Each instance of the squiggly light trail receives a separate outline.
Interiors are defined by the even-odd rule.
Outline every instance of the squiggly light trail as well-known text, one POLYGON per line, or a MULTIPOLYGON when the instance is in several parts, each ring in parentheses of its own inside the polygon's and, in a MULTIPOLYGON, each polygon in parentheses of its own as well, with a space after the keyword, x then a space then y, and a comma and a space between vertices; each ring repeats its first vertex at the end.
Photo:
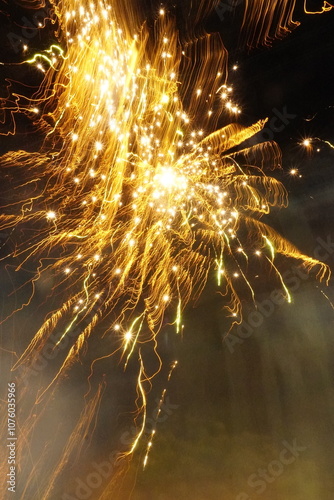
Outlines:
MULTIPOLYGON (((269 45, 277 38, 281 38, 285 36, 301 23, 293 19, 297 4, 296 0, 274 0, 270 1, 264 0, 245 0, 244 17, 242 29, 243 34, 242 37, 249 48, 262 44, 269 45)), ((308 0, 304 0, 304 12, 307 14, 322 14, 329 11, 334 8, 333 2, 324 1, 321 10, 315 10, 309 6, 308 0)))
MULTIPOLYGON (((53 3, 59 26, 59 43, 44 53, 26 57, 28 62, 46 75, 39 91, 30 101, 18 95, 12 114, 23 112, 39 118, 39 126, 46 137, 40 153, 12 152, 2 158, 3 168, 19 167, 24 173, 19 181, 26 190, 32 185, 31 195, 5 207, 0 220, 1 228, 38 227, 34 237, 17 248, 14 253, 21 263, 41 259, 33 284, 50 267, 59 274, 55 289, 66 290, 67 297, 62 306, 46 320, 15 366, 27 366, 42 350, 52 332, 65 323, 58 344, 85 318, 89 319, 62 361, 51 383, 39 390, 39 419, 45 410, 43 401, 76 361, 83 357, 86 343, 101 320, 109 316, 110 324, 104 335, 111 334, 117 345, 111 353, 106 347, 105 359, 118 353, 126 367, 131 355, 139 357, 142 364, 138 378, 139 412, 145 412, 145 382, 153 376, 145 373, 141 352, 142 344, 151 342, 155 353, 158 336, 167 307, 174 312, 176 327, 182 326, 181 313, 188 302, 199 296, 211 272, 217 273, 217 281, 229 302, 228 311, 235 321, 241 321, 241 306, 235 283, 242 280, 254 296, 247 262, 263 257, 281 281, 286 298, 291 299, 274 262, 276 253, 301 260, 308 269, 318 266, 320 279, 329 277, 327 266, 303 254, 259 219, 274 207, 287 205, 286 191, 278 181, 265 175, 265 168, 279 166, 280 153, 275 142, 248 146, 247 141, 263 128, 265 120, 246 128, 232 122, 217 130, 218 119, 226 122, 241 111, 232 99, 232 90, 227 83, 226 52, 217 36, 205 36, 181 47, 174 22, 163 9, 159 13, 152 36, 145 24, 136 32, 131 15, 116 13, 109 2, 67 0, 53 3)), ((92 424, 103 392, 101 385, 82 414, 52 472, 39 486, 39 498, 49 498, 55 481, 68 462, 76 447, 82 446, 83 435, 92 424)), ((28 442, 36 426, 29 416, 22 427, 28 442)), ((27 492, 34 482, 32 476, 26 483, 27 492)), ((140 430, 131 447, 132 451, 140 436, 140 430)))

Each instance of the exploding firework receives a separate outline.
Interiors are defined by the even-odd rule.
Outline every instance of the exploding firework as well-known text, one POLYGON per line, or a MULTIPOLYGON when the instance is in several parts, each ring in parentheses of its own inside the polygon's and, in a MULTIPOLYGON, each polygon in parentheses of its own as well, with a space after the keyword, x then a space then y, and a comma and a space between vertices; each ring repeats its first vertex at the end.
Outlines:
MULTIPOLYGON (((280 281, 286 300, 292 299, 275 262, 276 253, 297 259, 309 270, 316 266, 320 280, 330 278, 327 266, 301 253, 263 220, 273 207, 287 206, 286 190, 275 178, 266 175, 267 170, 280 166, 280 151, 274 142, 258 143, 254 137, 265 126, 265 119, 247 128, 234 121, 241 114, 228 81, 226 51, 217 35, 203 35, 194 41, 180 41, 174 19, 161 8, 152 27, 142 22, 133 8, 123 11, 109 2, 52 1, 57 42, 43 52, 32 54, 25 47, 25 63, 43 74, 43 82, 32 98, 17 94, 4 108, 12 115, 27 114, 44 136, 43 147, 36 153, 17 151, 6 154, 1 160, 2 167, 11 178, 13 199, 4 206, 0 221, 1 230, 11 231, 12 240, 22 231, 26 238, 7 256, 19 261, 18 270, 34 261, 39 263, 31 280, 32 288, 31 302, 35 285, 50 271, 53 277, 52 293, 61 297, 62 304, 49 314, 13 367, 26 377, 52 336, 54 358, 65 343, 54 374, 36 393, 37 421, 34 408, 26 411, 22 425, 25 441, 29 442, 52 396, 73 366, 85 358, 89 340, 103 323, 103 334, 98 338, 105 347, 91 362, 91 377, 97 363, 113 356, 126 368, 132 357, 138 359, 137 398, 139 429, 126 453, 134 451, 145 426, 146 384, 162 365, 156 348, 167 308, 178 333, 182 330, 182 311, 189 302, 198 298, 211 275, 215 274, 232 322, 240 322, 242 312, 237 283, 241 281, 254 299, 250 270, 261 258, 280 281), (158 359, 158 367, 149 375, 141 351, 149 344, 158 359)), ((26 480, 25 493, 29 495, 37 487, 39 498, 51 498, 56 479, 83 445, 84 436, 93 428, 105 385, 102 381, 85 406, 49 474, 36 487, 35 476, 43 465, 37 460, 33 473, 26 480)), ((22 469, 30 459, 21 457, 22 469)), ((41 456, 47 455, 47 446, 41 456)))

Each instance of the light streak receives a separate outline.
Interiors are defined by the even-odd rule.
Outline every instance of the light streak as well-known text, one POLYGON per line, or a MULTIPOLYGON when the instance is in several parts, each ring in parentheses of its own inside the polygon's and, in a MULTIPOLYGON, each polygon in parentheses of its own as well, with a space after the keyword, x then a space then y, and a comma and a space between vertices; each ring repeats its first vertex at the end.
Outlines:
POLYGON ((143 384, 143 382, 147 380, 147 377, 145 376, 143 362, 140 354, 140 369, 138 377, 137 389, 138 395, 142 400, 141 407, 141 413, 143 416, 141 425, 139 431, 136 436, 129 451, 128 450, 127 455, 131 455, 135 450, 140 439, 144 432, 146 423, 146 406, 147 402, 146 397, 146 393, 143 384))
POLYGON ((181 330, 182 317, 181 313, 182 309, 182 304, 181 299, 180 297, 178 303, 177 307, 177 311, 175 323, 176 325, 176 333, 179 334, 181 330))
POLYGON ((321 10, 313 11, 308 10, 308 0, 304 0, 304 9, 305 13, 310 14, 322 14, 329 11, 334 8, 334 4, 330 2, 324 0, 322 5, 321 10))
MULTIPOLYGON (((143 461, 143 469, 145 469, 151 449, 153 444, 153 440, 156 434, 159 418, 161 411, 162 406, 164 402, 167 391, 167 387, 165 387, 162 392, 158 404, 158 406, 155 411, 155 415, 154 422, 148 441, 145 455, 143 461)), ((177 366, 178 361, 174 361, 172 364, 167 377, 167 382, 169 382, 173 372, 177 366)))
MULTIPOLYGON (((318 142, 325 144, 326 144, 332 149, 334 149, 334 144, 327 140, 322 139, 317 137, 311 137, 313 138, 308 138, 304 140, 303 139, 302 145, 306 147, 307 148, 313 148, 314 144, 318 142)), ((319 150, 321 149, 317 149, 317 152, 321 151, 319 150)))
POLYGON ((275 255, 275 249, 273 244, 269 239, 267 236, 263 235, 263 239, 264 238, 269 249, 271 254, 271 260, 274 261, 275 255))
MULTIPOLYGON (((297 0, 246 0, 245 4, 241 38, 249 48, 262 44, 270 46, 275 38, 282 38, 300 25, 300 21, 294 20, 294 15, 297 4, 297 0)), ((322 14, 331 11, 334 7, 333 3, 324 0, 321 10, 309 10, 308 5, 308 0, 304 0, 304 13, 313 15, 322 14)))

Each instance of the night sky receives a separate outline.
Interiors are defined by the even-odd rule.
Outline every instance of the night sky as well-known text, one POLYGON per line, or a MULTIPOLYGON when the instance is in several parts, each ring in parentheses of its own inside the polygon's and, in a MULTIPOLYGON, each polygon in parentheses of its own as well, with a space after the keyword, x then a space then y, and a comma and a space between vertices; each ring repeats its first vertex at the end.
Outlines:
MULTIPOLYGON (((155 437, 146 470, 142 471, 141 462, 145 448, 145 440, 113 498, 121 500, 257 500, 332 500, 334 496, 333 466, 334 398, 333 281, 327 287, 316 280, 315 271, 308 276, 295 263, 282 258, 277 260, 293 293, 293 304, 278 304, 272 299, 279 284, 269 276, 256 275, 259 308, 256 316, 253 304, 244 298, 244 322, 226 337, 229 325, 222 297, 218 295, 211 278, 196 307, 189 306, 184 316, 184 330, 181 338, 170 325, 162 328, 160 351, 166 366, 157 377, 150 396, 148 415, 153 414, 161 391, 166 385, 169 363, 177 358, 178 364, 168 384, 167 403, 155 437), (292 459, 288 463, 280 459, 284 453, 292 459)), ((208 32, 219 31, 229 52, 230 82, 234 88, 234 95, 242 109, 240 122, 247 125, 266 117, 284 116, 288 123, 279 130, 270 131, 283 151, 282 169, 269 173, 282 181, 289 192, 290 205, 286 210, 274 210, 267 221, 304 252, 322 259, 334 270, 334 148, 324 141, 334 144, 334 11, 318 16, 306 16, 300 9, 295 16, 303 23, 283 40, 272 41, 272 46, 246 50, 239 35, 240 13, 229 14, 222 23, 215 11, 203 25, 208 32), (302 142, 311 139, 312 148, 306 148, 302 142)), ((133 381, 137 366, 129 367, 128 378, 123 380, 118 367, 110 367, 106 361, 100 368, 108 382, 92 444, 93 452, 107 453, 108 448, 118 447, 119 437, 129 426, 130 419, 127 415, 134 392, 133 381)), ((47 311, 47 304, 38 305, 45 290, 39 289, 33 306, 37 309, 21 313, 1 330, 3 347, 8 348, 12 345, 6 332, 16 330, 23 336, 15 341, 15 349, 22 349, 30 333, 23 327, 28 322, 31 330, 37 327, 38 321, 47 311)), ((8 32, 20 33, 19 21, 25 13, 13 1, 11 6, 3 5, 0 61, 17 61, 20 57, 8 40, 8 32)), ((42 139, 24 119, 18 121, 18 134, 13 137, 0 136, 0 152, 22 148, 35 151, 42 139)), ((56 419, 86 391, 86 367, 79 367, 67 382, 63 407, 50 410, 50 425, 57 426, 56 419)), ((2 268, 2 315, 10 303, 21 300, 25 292, 18 288, 32 271, 27 268, 13 283, 9 273, 2 268)), ((19 78, 29 85, 37 85, 36 73, 29 69, 0 66, 0 97, 6 96, 6 77, 19 78)), ((89 472, 89 459, 82 467, 75 463, 71 473, 74 477, 89 472)), ((46 46, 47 34, 46 29, 31 40, 35 46, 46 46)), ((99 347, 92 342, 93 356, 99 347)), ((180 9, 175 8, 176 15, 181 16, 180 9)))

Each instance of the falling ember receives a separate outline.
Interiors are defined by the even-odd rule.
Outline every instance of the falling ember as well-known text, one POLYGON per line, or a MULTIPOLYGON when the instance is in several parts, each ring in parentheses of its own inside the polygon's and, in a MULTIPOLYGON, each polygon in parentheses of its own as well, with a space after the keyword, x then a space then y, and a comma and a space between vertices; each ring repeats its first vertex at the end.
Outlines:
MULTIPOLYGON (((290 301, 290 294, 274 261, 277 254, 297 259, 309 270, 316 266, 320 279, 329 279, 329 269, 322 263, 301 253, 262 220, 272 207, 287 206, 287 193, 281 183, 266 174, 266 169, 280 164, 280 151, 273 141, 252 146, 246 142, 265 126, 266 119, 248 127, 230 121, 231 116, 240 115, 241 110, 230 98, 232 88, 227 83, 226 52, 218 36, 207 36, 181 47, 175 22, 164 9, 159 10, 153 35, 131 15, 105 1, 52 0, 59 44, 27 60, 28 64, 46 74, 40 88, 27 108, 25 96, 17 96, 10 115, 31 114, 45 137, 40 153, 11 152, 1 158, 2 165, 9 173, 19 170, 23 173, 13 182, 16 187, 37 186, 39 191, 5 206, 0 221, 0 229, 23 229, 31 224, 36 230, 29 232, 29 240, 17 245, 13 254, 23 262, 41 262, 31 280, 32 285, 51 269, 55 276, 52 293, 60 292, 64 298, 62 306, 49 315, 13 368, 29 369, 53 334, 61 329, 61 335, 55 347, 68 340, 74 330, 78 332, 64 354, 50 383, 41 386, 36 397, 39 415, 47 410, 46 400, 66 377, 71 367, 85 355, 86 344, 101 322, 112 318, 100 341, 106 343, 105 353, 92 361, 92 371, 99 360, 114 357, 126 368, 132 356, 140 361, 136 401, 142 424, 127 451, 132 454, 142 434, 146 415, 146 388, 152 377, 146 374, 143 344, 150 344, 161 365, 156 346, 167 308, 173 312, 175 331, 182 333, 182 313, 187 304, 199 296, 211 275, 215 274, 227 300, 227 312, 234 322, 240 322, 242 305, 234 284, 241 281, 254 294, 248 275, 248 259, 265 260, 290 301), (110 338, 117 344, 111 353, 110 338)), ((105 386, 101 382, 80 416, 61 457, 38 491, 39 498, 48 498, 58 476, 84 442, 84 437, 93 426, 105 386)), ((28 443, 37 428, 33 409, 24 421, 25 439, 28 443)), ((35 478, 29 477, 26 488, 33 491, 35 478)))
POLYGON ((312 144, 312 141, 309 139, 305 139, 302 144, 307 148, 310 148, 312 144))

